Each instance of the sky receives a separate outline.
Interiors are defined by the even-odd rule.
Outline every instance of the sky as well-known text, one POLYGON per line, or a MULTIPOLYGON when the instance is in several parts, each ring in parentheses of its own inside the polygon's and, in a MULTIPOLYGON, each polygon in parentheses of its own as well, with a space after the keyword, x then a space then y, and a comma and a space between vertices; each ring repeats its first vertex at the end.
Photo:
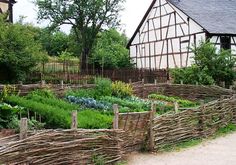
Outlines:
MULTIPOLYGON (((126 0, 126 1, 124 5, 125 10, 120 13, 121 17, 122 29, 124 30, 128 37, 132 37, 133 34, 144 15, 150 5, 152 0, 126 0)), ((37 22, 37 9, 33 3, 32 4, 32 0, 17 0, 17 2, 14 6, 14 21, 18 21, 20 15, 25 17, 25 22, 33 23, 33 24, 41 26, 46 26, 47 22, 41 22, 39 25, 37 22)), ((70 28, 66 27, 61 28, 63 31, 68 32, 70 28)))

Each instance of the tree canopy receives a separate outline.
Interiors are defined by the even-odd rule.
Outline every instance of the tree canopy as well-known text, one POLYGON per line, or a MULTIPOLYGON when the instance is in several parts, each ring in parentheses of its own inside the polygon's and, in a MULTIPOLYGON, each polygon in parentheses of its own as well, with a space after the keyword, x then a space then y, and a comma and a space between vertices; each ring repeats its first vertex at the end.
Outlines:
POLYGON ((173 76, 176 83, 180 83, 180 81, 182 81, 187 84, 193 84, 197 83, 207 85, 211 85, 215 83, 219 85, 223 82, 225 81, 226 85, 231 85, 234 80, 235 80, 236 76, 235 66, 236 62, 236 58, 231 54, 230 50, 222 50, 224 49, 218 50, 211 42, 207 41, 208 42, 201 41, 198 47, 193 46, 193 48, 191 48, 194 53, 194 59, 195 63, 191 67, 185 68, 176 69, 172 70, 172 76, 173 76))
POLYGON ((88 58, 91 54, 92 49, 98 33, 104 28, 109 27, 114 27, 119 25, 119 12, 123 9, 122 4, 125 0, 66 0, 36 0, 36 5, 37 3, 39 9, 38 16, 38 20, 50 20, 52 28, 57 27, 61 25, 67 24, 71 26, 76 37, 77 43, 81 45, 81 54, 82 54, 81 58, 82 66, 81 64, 82 69, 88 68, 88 58))
POLYGON ((9 23, 0 18, 0 74, 0 81, 13 82, 13 81, 22 80, 25 78, 27 73, 31 71, 31 70, 37 63, 41 59, 45 59, 42 57, 46 54, 42 49, 41 44, 35 39, 36 37, 35 29, 30 26, 30 25, 12 24, 9 23))
POLYGON ((99 37, 96 42, 97 42, 95 47, 93 50, 92 57, 90 58, 90 62, 94 64, 97 67, 102 67, 106 69, 114 69, 127 67, 131 67, 132 65, 130 62, 129 52, 126 48, 127 42, 127 37, 123 34, 121 34, 114 29, 110 29, 103 32, 99 33, 99 37))

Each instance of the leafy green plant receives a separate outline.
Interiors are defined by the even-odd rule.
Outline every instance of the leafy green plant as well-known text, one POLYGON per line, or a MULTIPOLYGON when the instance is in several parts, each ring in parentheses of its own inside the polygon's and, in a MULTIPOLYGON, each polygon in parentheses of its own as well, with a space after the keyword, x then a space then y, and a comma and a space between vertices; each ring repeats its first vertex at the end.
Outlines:
POLYGON ((133 89, 131 85, 120 81, 116 81, 112 83, 112 95, 118 97, 122 98, 129 97, 133 95, 133 89))
POLYGON ((179 103, 179 106, 182 107, 186 108, 187 107, 195 107, 199 104, 198 103, 187 100, 181 99, 177 97, 170 97, 162 95, 156 94, 151 94, 147 97, 150 99, 159 100, 173 103, 175 102, 179 103))
POLYGON ((112 108, 111 104, 110 104, 107 102, 102 101, 98 101, 92 98, 78 98, 74 96, 67 96, 66 99, 71 103, 78 104, 84 107, 85 108, 91 108, 98 109, 104 111, 111 110, 111 106, 112 108))
POLYGON ((27 97, 30 98, 35 96, 39 96, 45 98, 55 98, 56 97, 54 93, 49 89, 38 89, 36 90, 35 90, 30 93, 29 93, 27 97))
POLYGON ((122 107, 126 107, 132 111, 137 110, 141 110, 145 111, 146 110, 151 110, 149 109, 150 105, 145 103, 145 102, 130 101, 126 99, 123 99, 115 97, 108 96, 104 96, 100 98, 100 100, 108 102, 112 104, 117 104, 122 107))
POLYGON ((229 50, 223 50, 217 51, 217 49, 211 42, 207 41, 201 41, 198 47, 193 46, 193 48, 191 48, 194 53, 194 58, 195 64, 190 67, 178 69, 175 69, 171 70, 171 74, 174 79, 175 84, 176 83, 180 83, 182 81, 186 84, 197 84, 195 83, 206 85, 211 85, 215 83, 219 85, 222 81, 226 82, 226 85, 231 85, 233 81, 234 81, 236 77, 235 66, 236 60, 233 56, 229 50))
POLYGON ((19 92, 16 90, 16 87, 11 85, 4 85, 2 92, 0 94, 0 102, 4 101, 5 98, 10 95, 15 95, 19 92))
POLYGON ((66 111, 70 111, 79 109, 79 106, 74 104, 71 104, 64 100, 52 97, 49 98, 37 95, 31 95, 31 94, 26 97, 29 100, 44 104, 45 105, 47 105, 55 107, 62 109, 66 111))
POLYGON ((6 98, 8 102, 15 105, 19 105, 30 111, 35 112, 40 115, 41 115, 43 120, 46 124, 46 128, 68 128, 70 127, 71 117, 70 112, 67 111, 58 107, 53 106, 44 104, 37 101, 29 100, 25 98, 17 96, 10 96, 6 98))
POLYGON ((96 78, 95 83, 96 84, 95 91, 96 97, 105 96, 111 96, 112 94, 112 83, 110 79, 104 78, 96 78))
POLYGON ((113 116, 104 114, 101 114, 100 112, 92 110, 83 110, 85 111, 80 111, 78 114, 78 126, 79 128, 90 129, 98 129, 105 128, 107 129, 112 127, 112 124, 113 116))
POLYGON ((23 110, 23 108, 18 106, 12 106, 8 104, 4 103, 1 103, 0 106, 0 128, 8 128, 8 124, 11 123, 14 118, 17 114, 19 112, 22 110, 23 110))
POLYGON ((95 94, 96 96, 95 91, 94 89, 85 89, 71 90, 72 89, 68 90, 66 93, 66 96, 74 96, 78 98, 83 98, 81 97, 88 98, 95 98, 95 94))

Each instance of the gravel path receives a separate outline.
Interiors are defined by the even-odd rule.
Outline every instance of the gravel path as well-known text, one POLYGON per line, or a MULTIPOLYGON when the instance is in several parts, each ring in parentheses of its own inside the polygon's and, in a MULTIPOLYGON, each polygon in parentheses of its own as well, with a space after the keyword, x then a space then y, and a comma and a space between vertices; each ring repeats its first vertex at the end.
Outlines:
POLYGON ((185 150, 181 150, 180 152, 160 153, 154 154, 136 154, 130 155, 128 161, 128 165, 236 165, 236 133, 232 134, 209 141, 203 143, 199 145, 185 150))

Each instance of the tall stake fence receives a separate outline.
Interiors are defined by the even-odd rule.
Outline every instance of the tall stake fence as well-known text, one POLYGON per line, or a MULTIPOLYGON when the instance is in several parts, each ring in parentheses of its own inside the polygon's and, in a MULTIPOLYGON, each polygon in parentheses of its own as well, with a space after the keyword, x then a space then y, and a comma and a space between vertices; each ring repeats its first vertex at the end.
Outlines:
POLYGON ((113 81, 119 80, 127 83, 131 81, 134 82, 140 81, 144 79, 146 83, 154 83, 155 79, 160 83, 164 83, 167 82, 168 78, 168 71, 166 70, 141 69, 136 68, 131 68, 127 69, 116 69, 112 70, 94 69, 83 71, 84 70, 77 72, 54 72, 42 73, 38 72, 32 73, 29 74, 27 80, 29 82, 37 82, 42 80, 46 80, 48 82, 54 83, 58 83, 62 80, 67 83, 72 83, 76 84, 81 83, 85 81, 92 81, 93 76, 94 77, 102 77, 109 78, 113 81))

